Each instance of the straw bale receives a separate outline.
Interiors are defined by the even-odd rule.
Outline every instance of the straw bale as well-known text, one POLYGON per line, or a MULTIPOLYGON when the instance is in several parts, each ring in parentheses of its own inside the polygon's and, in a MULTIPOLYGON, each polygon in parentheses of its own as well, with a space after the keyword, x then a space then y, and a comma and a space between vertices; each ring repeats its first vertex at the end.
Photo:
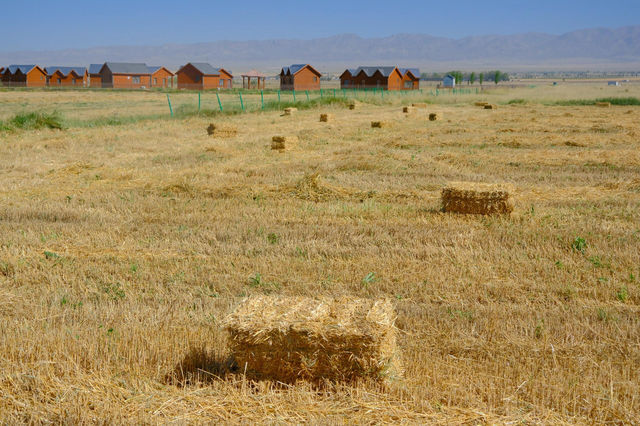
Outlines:
POLYGON ((480 102, 475 102, 475 106, 483 107, 489 104, 487 103, 489 102, 485 102, 479 101, 480 102))
POLYGON ((493 184, 462 182, 451 182, 442 191, 443 210, 446 212, 489 215, 496 214, 504 214, 508 215, 513 211, 514 205, 513 200, 510 196, 514 189, 509 185, 501 184, 493 184))
POLYGON ((360 105, 360 103, 354 101, 349 104, 349 109, 352 110, 359 109, 360 105))
POLYGON ((371 123, 371 127, 374 128, 378 128, 391 127, 392 125, 392 123, 387 121, 372 121, 371 123))
POLYGON ((425 109, 427 108, 427 104, 425 103, 412 103, 412 106, 416 108, 425 109))
POLYGON ((334 117, 334 115, 332 114, 326 113, 320 115, 320 122, 328 122, 333 121, 334 117))
POLYGON ((394 308, 389 300, 341 299, 315 299, 300 297, 260 296, 246 299, 224 320, 223 324, 230 336, 231 351, 237 367, 251 379, 273 380, 285 383, 294 383, 300 379, 321 385, 324 381, 340 382, 353 382, 363 378, 386 382, 402 377, 402 369, 396 341, 394 308))
POLYGON ((611 104, 610 102, 596 102, 595 105, 599 107, 603 107, 608 108, 612 105, 611 104))
POLYGON ((442 115, 437 113, 430 113, 429 116, 429 120, 432 121, 440 120, 442 117, 442 115))
POLYGON ((284 111, 284 115, 292 115, 298 111, 298 109, 293 107, 289 107, 291 108, 285 108, 284 111))
POLYGON ((487 109, 494 110, 498 108, 497 105, 493 104, 486 104, 485 106, 484 104, 484 109, 487 109))
POLYGON ((232 137, 236 136, 238 131, 236 126, 228 124, 216 124, 212 123, 208 126, 207 131, 208 135, 216 137, 221 137, 223 138, 228 137, 232 137))
POLYGON ((409 114, 410 113, 414 113, 416 109, 415 107, 411 106, 404 106, 403 109, 403 113, 409 114))
POLYGON ((271 148, 274 150, 278 150, 282 151, 290 149, 297 144, 298 140, 297 136, 273 136, 272 141, 271 148))

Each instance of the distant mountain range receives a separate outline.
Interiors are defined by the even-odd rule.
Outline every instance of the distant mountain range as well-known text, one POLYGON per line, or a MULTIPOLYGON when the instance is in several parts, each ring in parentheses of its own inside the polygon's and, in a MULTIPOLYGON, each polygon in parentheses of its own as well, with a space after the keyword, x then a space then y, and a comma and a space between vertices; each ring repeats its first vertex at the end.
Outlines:
MULTIPOLYGON (((364 38, 351 34, 306 40, 220 41, 191 44, 167 44, 160 46, 108 46, 92 48, 45 51, 0 52, 0 65, 20 63, 35 63, 45 65, 85 65, 110 61, 145 62, 150 65, 165 65, 174 69, 187 62, 209 62, 213 65, 243 71, 253 68, 275 73, 281 66, 293 63, 308 62, 325 72, 338 72, 349 66, 397 64, 409 67, 419 67, 424 71, 445 71, 453 68, 470 69, 539 70, 640 70, 640 26, 629 26, 615 29, 599 28, 579 30, 560 35, 533 33, 509 35, 486 35, 452 39, 419 34, 401 34, 380 38, 364 38)), ((6 38, 3 49, 11 45, 6 38)))

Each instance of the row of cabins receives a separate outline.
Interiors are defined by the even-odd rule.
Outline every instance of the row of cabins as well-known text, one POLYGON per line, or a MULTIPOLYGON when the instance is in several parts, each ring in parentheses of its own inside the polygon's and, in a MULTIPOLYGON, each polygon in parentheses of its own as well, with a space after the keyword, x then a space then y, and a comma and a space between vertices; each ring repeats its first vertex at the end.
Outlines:
MULTIPOLYGON (((143 63, 125 63, 107 62, 103 64, 92 64, 88 69, 83 67, 62 67, 58 66, 41 68, 37 65, 12 65, 5 69, 0 68, 0 77, 3 85, 31 87, 65 87, 126 88, 131 89, 160 87, 165 88, 174 87, 174 76, 177 76, 177 88, 196 90, 219 89, 229 89, 233 87, 233 74, 224 68, 215 68, 207 63, 188 63, 179 69, 175 74, 166 68, 161 66, 151 67, 143 63)), ((419 90, 420 71, 414 68, 399 68, 391 65, 381 67, 360 67, 356 69, 347 69, 340 77, 342 89, 362 89, 377 88, 387 90, 419 90)), ((322 74, 309 64, 296 64, 283 68, 280 73, 280 89, 300 91, 311 90, 319 90, 322 74)), ((264 75, 254 71, 243 75, 243 88, 264 88, 264 75), (252 79, 256 82, 252 87, 252 79)))

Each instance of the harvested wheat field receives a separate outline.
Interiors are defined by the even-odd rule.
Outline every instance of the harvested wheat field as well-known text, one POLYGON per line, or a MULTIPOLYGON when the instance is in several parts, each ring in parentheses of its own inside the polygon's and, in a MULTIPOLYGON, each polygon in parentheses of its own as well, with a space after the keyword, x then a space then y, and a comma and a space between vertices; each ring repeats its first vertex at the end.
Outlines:
MULTIPOLYGON (((0 423, 402 423, 639 423, 640 415, 640 107, 632 106, 594 107, 592 100, 607 95, 607 90, 571 95, 572 88, 497 90, 474 97, 389 97, 348 110, 348 102, 303 109, 287 120, 280 119, 281 109, 247 115, 164 117, 82 126, 71 120, 64 130, 0 129, 0 423), (237 361, 257 355, 242 350, 257 340, 238 340, 237 330, 274 333, 277 318, 303 332, 296 341, 270 335, 295 355, 287 365, 308 367, 290 370, 285 384, 256 374, 237 361), (450 182, 509 183, 516 206, 510 215, 469 215, 443 212, 441 193, 450 182), (296 321, 296 317, 326 300, 342 301, 343 308, 384 300, 392 310, 395 342, 379 352, 392 312, 377 322, 363 310, 348 327, 338 319, 296 321), (402 119, 402 104, 426 102, 446 118, 435 122, 402 119), (378 360, 392 352, 400 354, 403 376, 391 382, 381 380, 378 360), (296 149, 283 152, 270 149, 271 135, 297 135, 296 149), (213 138, 204 131, 211 122, 237 127, 234 138, 213 138), (304 353, 326 343, 331 350, 315 371, 304 353), (554 99, 590 98, 589 104, 561 106, 554 99), (266 297, 288 301, 277 310, 259 305, 266 297), (334 114, 340 120, 330 125, 318 121, 319 113, 334 114), (474 105, 481 100, 500 107, 494 114, 474 105), (371 121, 392 122, 391 128, 371 129, 371 121), (320 388, 314 380, 328 369, 332 372, 320 388), (232 318, 244 309, 257 316, 232 318), (347 341, 348 331, 367 339, 347 341), (306 307, 296 310, 294 300, 306 300, 306 307), (351 375, 357 365, 375 366, 351 375)), ((48 92, 6 91, 0 97, 46 108, 48 92)), ((88 105, 114 101, 116 93, 88 92, 88 105)), ((76 94, 52 93, 58 103, 76 94)), ((155 94, 140 92, 141 106, 155 94)), ((133 104, 137 94, 121 92, 133 104)), ((0 102, 6 118, 9 104, 0 102)))

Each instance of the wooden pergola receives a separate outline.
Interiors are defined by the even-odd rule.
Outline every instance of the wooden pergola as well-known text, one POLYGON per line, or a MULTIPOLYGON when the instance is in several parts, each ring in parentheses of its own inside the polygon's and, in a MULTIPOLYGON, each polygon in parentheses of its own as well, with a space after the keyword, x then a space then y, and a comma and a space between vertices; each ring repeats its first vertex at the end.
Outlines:
POLYGON ((242 75, 243 83, 243 89, 256 89, 260 90, 265 88, 266 75, 261 73, 256 70, 252 70, 247 73, 242 75))

